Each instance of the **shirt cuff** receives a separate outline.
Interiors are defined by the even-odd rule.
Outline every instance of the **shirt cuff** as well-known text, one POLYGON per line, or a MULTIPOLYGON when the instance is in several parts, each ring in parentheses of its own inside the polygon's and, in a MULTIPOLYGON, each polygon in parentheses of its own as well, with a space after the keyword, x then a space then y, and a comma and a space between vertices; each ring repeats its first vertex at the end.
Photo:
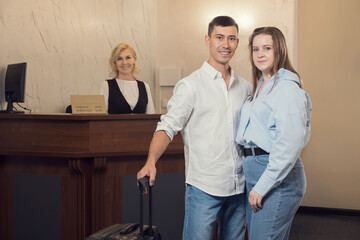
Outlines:
POLYGON ((164 127, 159 125, 158 125, 155 131, 155 132, 160 131, 165 131, 165 132, 170 139, 171 143, 174 137, 174 134, 170 131, 164 127))
POLYGON ((267 175, 262 175, 258 182, 256 184, 253 189, 259 194, 263 197, 274 187, 275 183, 275 181, 267 175))

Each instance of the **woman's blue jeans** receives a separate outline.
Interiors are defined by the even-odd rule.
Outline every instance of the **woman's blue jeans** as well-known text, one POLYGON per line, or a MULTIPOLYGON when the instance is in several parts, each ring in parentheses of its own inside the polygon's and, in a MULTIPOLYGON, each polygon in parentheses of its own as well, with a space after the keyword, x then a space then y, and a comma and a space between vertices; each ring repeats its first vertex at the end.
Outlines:
POLYGON ((218 197, 210 195, 193 186, 189 185, 186 187, 185 200, 185 213, 183 235, 183 240, 212 240, 215 232, 216 224, 218 223, 218 240, 243 240, 245 232, 245 193, 227 197, 218 197))
MULTIPOLYGON (((301 159, 299 158, 294 167, 280 185, 270 191, 263 200, 262 205, 262 209, 256 213, 253 212, 248 202, 246 208, 246 218, 249 240, 283 240, 289 238, 290 230, 293 219, 297 210, 298 209, 306 189, 306 177, 301 159)), ((244 168, 246 184, 247 199, 249 194, 265 170, 269 161, 269 155, 260 155, 258 156, 247 156, 244 161, 244 168)))

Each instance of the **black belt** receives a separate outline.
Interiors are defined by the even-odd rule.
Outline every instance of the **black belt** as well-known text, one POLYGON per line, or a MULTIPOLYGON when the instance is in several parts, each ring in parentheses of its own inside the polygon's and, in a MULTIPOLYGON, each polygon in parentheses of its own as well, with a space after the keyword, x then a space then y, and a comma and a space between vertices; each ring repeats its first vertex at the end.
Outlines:
MULTIPOLYGON (((255 156, 262 155, 268 155, 269 153, 264 150, 260 148, 256 147, 257 148, 253 148, 254 150, 255 156)), ((253 155, 252 151, 252 148, 243 148, 243 153, 245 157, 247 156, 251 156, 253 155)))

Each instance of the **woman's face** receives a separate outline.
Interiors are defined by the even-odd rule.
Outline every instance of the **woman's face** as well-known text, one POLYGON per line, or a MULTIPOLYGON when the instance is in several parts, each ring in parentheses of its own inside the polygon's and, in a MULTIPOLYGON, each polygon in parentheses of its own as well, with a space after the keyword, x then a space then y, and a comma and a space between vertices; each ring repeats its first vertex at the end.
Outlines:
POLYGON ((267 77, 271 75, 271 71, 273 67, 274 63, 274 58, 273 41, 271 35, 265 34, 261 34, 256 36, 253 40, 253 44, 252 55, 253 61, 256 67, 261 71, 263 75, 267 77))
POLYGON ((119 73, 119 77, 121 75, 132 75, 136 61, 136 59, 133 55, 130 49, 125 49, 121 51, 116 61, 116 67, 119 73))

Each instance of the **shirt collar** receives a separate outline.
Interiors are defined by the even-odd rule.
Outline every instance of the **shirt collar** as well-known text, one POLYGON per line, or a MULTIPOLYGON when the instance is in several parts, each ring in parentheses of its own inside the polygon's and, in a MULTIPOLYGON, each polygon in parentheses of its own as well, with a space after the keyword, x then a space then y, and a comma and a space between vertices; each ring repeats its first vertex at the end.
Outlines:
MULTIPOLYGON (((202 69, 214 80, 218 78, 221 78, 222 76, 221 72, 218 71, 213 67, 206 61, 205 61, 202 66, 201 69, 202 69)), ((231 79, 230 77, 230 82, 231 84, 234 78, 234 72, 230 66, 231 79)))

